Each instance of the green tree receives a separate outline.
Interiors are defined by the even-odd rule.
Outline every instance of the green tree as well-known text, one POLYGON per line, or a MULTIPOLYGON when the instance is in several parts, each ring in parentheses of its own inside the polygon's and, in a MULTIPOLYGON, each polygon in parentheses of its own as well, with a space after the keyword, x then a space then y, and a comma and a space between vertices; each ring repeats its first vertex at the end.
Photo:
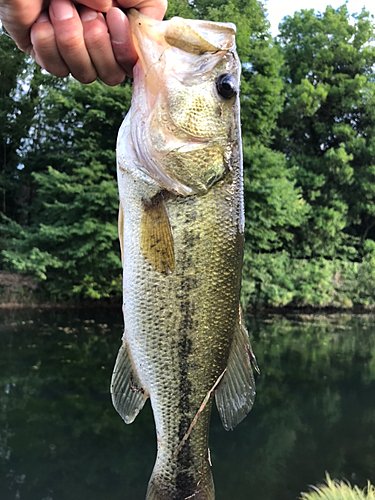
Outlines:
POLYGON ((63 299, 98 298, 121 293, 121 267, 117 231, 118 195, 117 191, 115 147, 118 128, 130 104, 131 88, 127 83, 114 89, 97 82, 89 86, 83 86, 69 78, 59 83, 51 76, 40 86, 39 107, 30 130, 30 139, 23 156, 24 178, 28 175, 33 179, 33 202, 30 208, 30 224, 21 228, 12 221, 6 228, 9 236, 8 248, 3 251, 3 258, 8 269, 33 275, 45 281, 44 288, 52 299, 63 299))
MULTIPOLYGON (((4 29, 0 28, 0 212, 14 218, 19 218, 19 207, 22 203, 23 194, 19 188, 18 182, 20 159, 19 149, 26 137, 32 116, 35 94, 29 84, 29 79, 31 75, 31 65, 25 54, 18 50, 9 36, 4 29)), ((2 244, 0 239, 0 249, 2 244)))
MULTIPOLYGON (((241 118, 243 142, 244 165, 245 223, 245 257, 243 273, 243 287, 244 305, 257 303, 263 287, 273 273, 273 269, 281 265, 272 258, 272 254, 283 248, 285 244, 293 239, 293 229, 301 224, 309 210, 301 196, 301 190, 296 185, 294 168, 290 166, 283 152, 272 150, 271 145, 278 117, 284 103, 283 84, 281 74, 283 59, 272 41, 264 7, 259 1, 231 0, 225 3, 200 0, 196 3, 198 15, 212 20, 235 23, 237 27, 236 41, 239 55, 242 65, 241 92, 241 118)), ((288 291, 283 301, 288 300, 288 291)))
POLYGON ((371 44, 374 36, 374 26, 368 13, 363 10, 359 15, 350 16, 346 4, 336 10, 328 6, 324 13, 316 13, 313 9, 296 12, 293 17, 287 16, 280 25, 279 46, 285 61, 283 74, 285 87, 285 104, 278 120, 278 127, 274 145, 276 149, 285 153, 291 167, 295 169, 298 186, 302 188, 304 198, 311 207, 308 218, 295 232, 293 244, 288 247, 293 256, 356 259, 361 257, 358 251, 363 240, 374 236, 375 218, 375 103, 373 75, 373 66, 375 62, 375 47, 371 44))
POLYGON ((230 0, 226 2, 199 0, 195 2, 198 17, 224 22, 233 22, 237 27, 236 41, 238 52, 242 65, 241 92, 241 118, 243 142, 246 223, 245 246, 246 263, 244 269, 245 286, 250 281, 254 286, 258 286, 262 278, 256 270, 259 253, 269 253, 281 248, 284 243, 293 237, 292 227, 299 225, 305 216, 306 210, 299 189, 295 187, 294 171, 289 167, 284 154, 270 149, 278 115, 282 109, 284 98, 282 94, 283 84, 281 76, 282 60, 279 52, 273 44, 264 6, 259 1, 230 0))
MULTIPOLYGON (((36 71, 28 84, 35 94, 32 121, 27 129, 28 139, 21 144, 19 162, 23 167, 17 179, 17 188, 27 190, 28 197, 22 220, 11 218, 3 229, 7 237, 7 245, 2 253, 6 269, 29 274, 45 281, 45 288, 54 298, 83 297, 96 297, 107 295, 120 288, 117 277, 120 273, 116 227, 117 193, 115 185, 115 141, 118 128, 130 102, 130 88, 128 84, 116 89, 109 89, 99 83, 88 86, 82 86, 69 80, 59 80, 36 71)), ((291 238, 291 228, 299 223, 305 210, 299 191, 294 186, 293 172, 289 167, 282 153, 271 151, 270 144, 278 115, 283 103, 280 69, 282 61, 276 49, 272 45, 264 8, 258 1, 231 0, 225 3, 200 0, 193 4, 185 0, 173 0, 169 3, 168 16, 179 15, 235 23, 238 29, 237 36, 238 51, 243 65, 241 105, 244 144, 247 259, 247 273, 252 274, 252 264, 259 250, 267 253, 281 247, 284 241, 291 238)))

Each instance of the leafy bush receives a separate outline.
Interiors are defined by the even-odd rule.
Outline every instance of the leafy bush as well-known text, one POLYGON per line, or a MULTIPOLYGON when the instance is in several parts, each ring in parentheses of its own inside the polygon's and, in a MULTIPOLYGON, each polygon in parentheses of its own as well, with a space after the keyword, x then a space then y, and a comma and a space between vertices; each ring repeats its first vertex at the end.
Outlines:
POLYGON ((270 307, 304 307, 308 306, 320 308, 326 307, 343 308, 350 308, 356 305, 375 307, 375 258, 374 245, 367 245, 368 250, 362 263, 321 258, 309 259, 293 259, 286 251, 270 254, 252 254, 245 252, 243 276, 242 299, 245 308, 270 307))

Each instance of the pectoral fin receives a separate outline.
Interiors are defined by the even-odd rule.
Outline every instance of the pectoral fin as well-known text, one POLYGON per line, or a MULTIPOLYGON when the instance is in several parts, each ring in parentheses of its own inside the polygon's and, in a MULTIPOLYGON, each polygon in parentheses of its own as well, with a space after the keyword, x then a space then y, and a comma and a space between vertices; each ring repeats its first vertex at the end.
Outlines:
POLYGON ((228 361, 227 370, 215 393, 216 404, 225 430, 231 430, 244 419, 253 406, 255 395, 255 381, 251 364, 259 373, 259 369, 251 347, 247 331, 240 315, 240 319, 235 331, 233 342, 228 361))
POLYGON ((148 397, 149 397, 141 386, 140 382, 132 363, 128 350, 127 344, 124 342, 119 351, 116 361, 112 377, 110 390, 113 404, 115 408, 127 424, 132 423, 143 407, 148 397))
POLYGON ((161 193, 150 200, 144 203, 141 219, 140 244, 142 253, 147 262, 149 262, 155 270, 163 274, 173 273, 175 265, 174 246, 172 231, 164 199, 161 193))

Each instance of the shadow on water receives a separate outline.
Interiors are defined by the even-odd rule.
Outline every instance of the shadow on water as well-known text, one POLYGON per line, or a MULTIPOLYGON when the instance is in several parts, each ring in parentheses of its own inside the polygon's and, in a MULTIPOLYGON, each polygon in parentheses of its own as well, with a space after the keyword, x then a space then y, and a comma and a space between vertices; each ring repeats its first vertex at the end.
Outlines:
MULTIPOLYGON (((132 425, 126 426, 112 407, 109 394, 109 383, 122 332, 121 310, 102 311, 0 311, 0 499, 8 500, 143 500, 155 457, 155 436, 151 410, 148 404, 132 425)), ((310 484, 323 481, 326 469, 334 477, 344 477, 363 487, 368 479, 375 482, 375 317, 333 316, 290 317, 249 318, 248 325, 262 374, 258 381, 258 393, 253 412, 232 432, 224 432, 217 411, 213 412, 210 441, 217 500, 294 500, 310 484)))

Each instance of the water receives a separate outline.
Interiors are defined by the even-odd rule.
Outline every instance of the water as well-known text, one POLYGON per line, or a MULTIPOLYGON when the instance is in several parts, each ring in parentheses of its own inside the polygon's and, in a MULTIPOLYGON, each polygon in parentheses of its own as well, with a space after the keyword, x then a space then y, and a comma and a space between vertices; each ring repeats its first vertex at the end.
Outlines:
MULTIPOLYGON (((111 405, 108 387, 122 332, 121 310, 105 311, 0 311, 0 500, 144 500, 147 484, 155 458, 155 437, 151 410, 148 403, 133 424, 126 426, 111 405)), ((308 316, 289 318, 250 318, 248 324, 262 374, 258 379, 258 392, 254 410, 233 432, 224 432, 215 409, 211 427, 211 452, 217 500, 294 500, 312 484, 323 481, 326 470, 334 477, 347 479, 363 487, 368 479, 375 483, 375 316, 308 316)))

